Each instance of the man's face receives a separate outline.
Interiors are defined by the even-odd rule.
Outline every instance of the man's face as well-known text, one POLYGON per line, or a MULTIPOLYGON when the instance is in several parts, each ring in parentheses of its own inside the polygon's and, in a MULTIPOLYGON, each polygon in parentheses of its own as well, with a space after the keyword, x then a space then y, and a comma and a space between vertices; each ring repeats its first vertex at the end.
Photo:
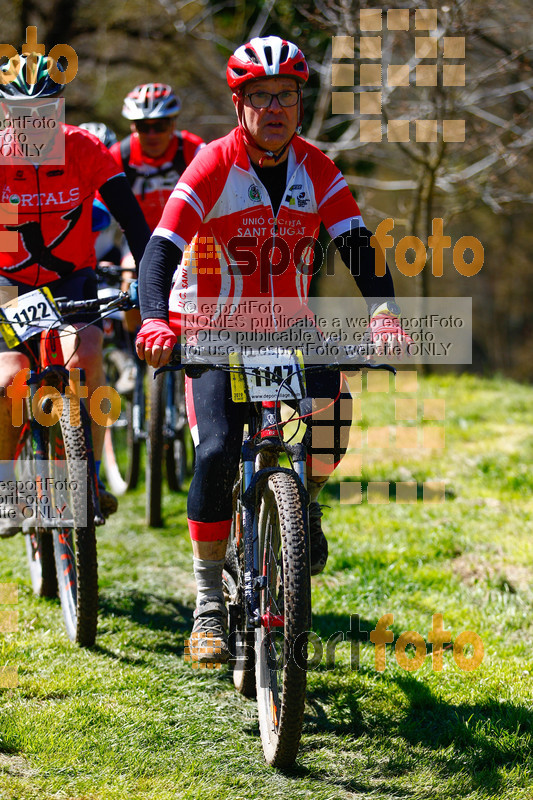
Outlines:
POLYGON ((132 131, 136 131, 138 133, 142 152, 149 158, 158 158, 165 152, 169 145, 174 131, 175 123, 174 118, 161 118, 150 120, 141 120, 133 122, 131 126, 132 131))
MULTIPOLYGON (((246 125, 251 135, 261 148, 276 152, 289 142, 296 130, 298 122, 298 102, 288 108, 280 105, 278 98, 273 98, 268 108, 254 108, 249 95, 266 92, 272 94, 298 91, 298 83, 295 79, 287 77, 272 77, 249 82, 244 87, 243 93, 244 99, 244 108, 243 112, 246 125)), ((237 104, 238 97, 234 94, 234 103, 237 104)))

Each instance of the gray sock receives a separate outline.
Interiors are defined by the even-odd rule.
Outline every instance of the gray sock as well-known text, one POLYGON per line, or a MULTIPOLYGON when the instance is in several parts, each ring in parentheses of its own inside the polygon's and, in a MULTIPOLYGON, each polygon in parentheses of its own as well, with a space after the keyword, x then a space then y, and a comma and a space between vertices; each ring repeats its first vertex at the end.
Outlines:
POLYGON ((214 599, 224 601, 222 586, 222 573, 225 560, 209 560, 193 557, 194 574, 197 586, 197 595, 196 602, 197 608, 201 601, 214 599))

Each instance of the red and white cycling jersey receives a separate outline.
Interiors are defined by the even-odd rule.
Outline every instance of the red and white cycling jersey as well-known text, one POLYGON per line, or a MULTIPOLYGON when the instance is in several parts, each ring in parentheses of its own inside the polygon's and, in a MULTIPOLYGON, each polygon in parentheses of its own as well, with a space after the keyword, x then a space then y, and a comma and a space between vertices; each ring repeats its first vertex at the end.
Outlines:
POLYGON ((251 298, 266 299, 272 312, 272 330, 287 327, 284 320, 290 310, 293 322, 295 309, 300 309, 299 317, 305 316, 314 246, 322 220, 332 239, 363 223, 360 212, 343 176, 333 162, 317 148, 299 137, 294 137, 288 151, 287 182, 280 208, 274 217, 269 194, 253 169, 245 149, 240 128, 236 128, 228 135, 207 145, 183 174, 168 202, 154 234, 169 239, 185 252, 176 273, 170 299, 170 325, 180 332, 185 313, 187 327, 215 327, 232 321, 227 314, 235 315, 235 326, 240 327, 253 325, 253 306, 244 302, 251 298))
MULTIPOLYGON (((111 178, 122 173, 104 145, 86 131, 70 125, 61 125, 65 139, 64 165, 47 166, 45 160, 37 167, 27 161, 17 160, 10 163, 0 163, 0 202, 12 205, 19 212, 14 220, 6 210, 0 217, 0 235, 8 242, 8 232, 15 232, 19 235, 14 246, 5 244, 0 249, 0 274, 18 282, 35 286, 41 286, 66 276, 77 270, 95 266, 94 236, 92 230, 92 208, 95 191, 111 178)), ((0 150, 2 145, 7 129, 0 134, 0 150)))
POLYGON ((134 133, 124 141, 114 144, 110 150, 118 165, 125 169, 126 175, 151 231, 156 227, 166 203, 181 175, 204 144, 203 139, 188 131, 175 132, 165 153, 157 158, 150 158, 142 152, 138 134, 134 133))

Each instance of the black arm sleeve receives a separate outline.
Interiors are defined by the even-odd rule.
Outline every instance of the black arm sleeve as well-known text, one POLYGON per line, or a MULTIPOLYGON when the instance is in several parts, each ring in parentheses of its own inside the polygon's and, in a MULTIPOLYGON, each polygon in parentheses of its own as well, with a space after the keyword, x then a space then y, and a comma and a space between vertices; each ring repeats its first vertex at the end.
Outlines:
POLYGON ((135 261, 138 267, 150 235, 150 230, 135 197, 125 176, 119 175, 112 178, 102 185, 99 190, 105 204, 124 232, 135 261))
POLYGON ((142 319, 155 318, 168 320, 168 304, 173 274, 182 257, 182 251, 168 239, 155 235, 150 240, 147 246, 139 268, 139 294, 142 319))
POLYGON ((334 241, 339 251, 343 261, 350 271, 361 293, 365 299, 372 298, 372 302, 368 304, 370 313, 383 302, 394 298, 394 289, 392 277, 388 267, 385 263, 385 276, 376 276, 376 251, 370 244, 370 238, 372 234, 369 230, 363 227, 357 227, 335 238, 334 241))

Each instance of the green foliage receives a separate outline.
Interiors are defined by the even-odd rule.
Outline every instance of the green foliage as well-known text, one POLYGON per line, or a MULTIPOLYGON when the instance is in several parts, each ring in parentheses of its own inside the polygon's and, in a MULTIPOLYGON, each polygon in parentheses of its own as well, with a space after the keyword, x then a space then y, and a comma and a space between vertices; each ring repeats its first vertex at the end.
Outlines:
MULTIPOLYGON (((165 497, 166 527, 158 531, 145 527, 143 489, 122 499, 118 514, 99 531, 100 615, 97 645, 87 652, 68 644, 57 601, 38 600, 31 595, 21 538, 2 542, 2 581, 19 583, 19 632, 2 638, 2 664, 18 664, 20 687, 3 691, 0 712, 0 798, 22 800, 62 797, 119 800, 231 798, 310 798, 342 800, 355 797, 428 799, 527 800, 533 783, 532 730, 533 565, 531 479, 532 390, 508 381, 447 376, 420 380, 419 396, 446 399, 446 450, 439 455, 422 452, 405 460, 385 451, 366 465, 365 480, 405 480, 408 472, 419 482, 444 476, 454 489, 444 504, 403 504, 373 505, 341 506, 333 498, 339 487, 327 487, 325 521, 331 552, 327 570, 314 582, 313 629, 324 645, 339 630, 345 637, 336 647, 334 668, 327 669, 325 657, 309 675, 304 734, 296 768, 284 774, 267 769, 262 760, 255 704, 235 694, 228 671, 194 672, 181 656, 192 622, 194 595, 184 493, 165 497), (424 666, 411 673, 398 666, 392 645, 388 645, 384 672, 375 671, 375 649, 367 636, 384 613, 392 613, 395 641, 403 631, 416 630, 427 643, 434 613, 442 613, 453 642, 464 629, 477 632, 484 642, 484 662, 473 673, 460 671, 450 649, 445 650, 442 672, 433 671, 429 644, 424 666), (349 642, 350 615, 358 614, 360 622, 349 642), (359 649, 359 666, 351 660, 359 649)), ((377 393, 366 424, 391 424, 392 396, 377 393)))

